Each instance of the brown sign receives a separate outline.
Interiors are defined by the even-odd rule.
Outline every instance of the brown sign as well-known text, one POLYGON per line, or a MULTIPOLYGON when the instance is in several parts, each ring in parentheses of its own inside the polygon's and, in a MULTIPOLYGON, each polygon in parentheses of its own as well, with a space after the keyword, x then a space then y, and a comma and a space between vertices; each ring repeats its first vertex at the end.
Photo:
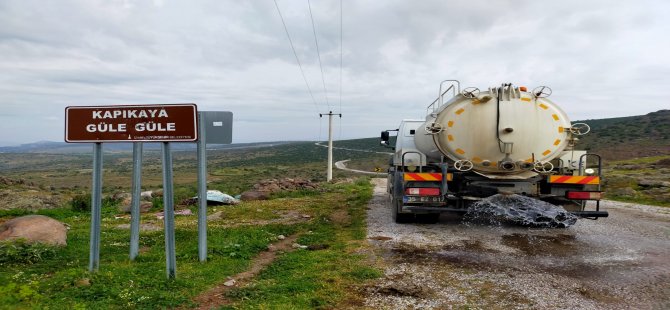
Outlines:
POLYGON ((191 142, 197 140, 197 108, 195 104, 169 104, 163 105, 84 106, 67 107, 65 111, 65 142, 191 142))

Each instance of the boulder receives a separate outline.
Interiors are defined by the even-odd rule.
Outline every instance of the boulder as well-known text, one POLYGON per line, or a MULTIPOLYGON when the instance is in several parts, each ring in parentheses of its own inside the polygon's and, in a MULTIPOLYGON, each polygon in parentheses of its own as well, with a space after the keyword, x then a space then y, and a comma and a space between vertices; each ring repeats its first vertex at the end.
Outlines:
POLYGON ((638 186, 646 188, 665 187, 670 187, 670 182, 666 181, 649 179, 642 179, 637 181, 638 185, 638 186))
POLYGON ((54 219, 41 215, 27 215, 29 216, 18 217, 3 223, 0 227, 0 240, 5 240, 24 239, 30 243, 42 243, 52 245, 60 245, 65 246, 67 243, 67 227, 62 223, 54 219))
POLYGON ((130 205, 132 201, 132 197, 131 193, 125 192, 120 192, 112 195, 110 198, 118 202, 119 202, 120 205, 130 205))

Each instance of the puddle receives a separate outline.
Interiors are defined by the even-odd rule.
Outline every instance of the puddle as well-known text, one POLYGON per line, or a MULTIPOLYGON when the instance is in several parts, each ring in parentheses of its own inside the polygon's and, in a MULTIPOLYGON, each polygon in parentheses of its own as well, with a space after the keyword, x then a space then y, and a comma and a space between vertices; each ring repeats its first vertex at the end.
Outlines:
POLYGON ((520 195, 509 195, 497 194, 475 203, 470 208, 464 217, 464 221, 472 223, 478 223, 494 225, 512 225, 530 227, 555 228, 566 228, 571 226, 576 223, 577 217, 568 212, 561 207, 536 199, 520 195))
POLYGON ((579 246, 575 235, 561 234, 550 236, 528 235, 530 234, 513 233, 515 234, 503 235, 501 244, 517 249, 526 254, 534 256, 541 255, 564 256, 570 256, 578 252, 579 246))

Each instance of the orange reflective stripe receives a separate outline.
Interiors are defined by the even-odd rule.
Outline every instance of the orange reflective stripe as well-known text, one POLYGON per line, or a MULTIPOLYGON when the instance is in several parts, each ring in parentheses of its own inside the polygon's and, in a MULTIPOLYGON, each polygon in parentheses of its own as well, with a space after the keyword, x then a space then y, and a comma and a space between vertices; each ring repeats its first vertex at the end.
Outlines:
POLYGON ((549 183, 566 184, 596 184, 596 185, 600 183, 600 178, 597 176, 581 176, 558 175, 554 176, 549 176, 549 183))
POLYGON ((407 181, 441 181, 442 179, 442 174, 440 173, 405 173, 404 176, 404 180, 407 181))

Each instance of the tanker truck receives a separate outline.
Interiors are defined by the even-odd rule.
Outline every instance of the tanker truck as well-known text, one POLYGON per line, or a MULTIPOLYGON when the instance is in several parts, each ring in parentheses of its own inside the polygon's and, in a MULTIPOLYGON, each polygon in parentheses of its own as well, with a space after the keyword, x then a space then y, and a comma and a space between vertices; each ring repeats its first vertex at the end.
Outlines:
POLYGON ((608 216, 608 212, 600 210, 602 161, 600 156, 576 148, 579 137, 590 132, 590 127, 584 123, 572 123, 564 111, 549 98, 553 90, 546 86, 535 87, 530 92, 527 87, 507 83, 484 90, 472 87, 462 89, 459 80, 445 80, 440 83, 437 99, 427 106, 425 119, 404 119, 397 129, 381 131, 381 144, 394 150, 389 163, 387 189, 393 219, 399 223, 415 221, 437 223, 440 214, 449 212, 466 213, 473 203, 500 193, 522 195, 560 206, 578 217, 594 219, 608 216))

